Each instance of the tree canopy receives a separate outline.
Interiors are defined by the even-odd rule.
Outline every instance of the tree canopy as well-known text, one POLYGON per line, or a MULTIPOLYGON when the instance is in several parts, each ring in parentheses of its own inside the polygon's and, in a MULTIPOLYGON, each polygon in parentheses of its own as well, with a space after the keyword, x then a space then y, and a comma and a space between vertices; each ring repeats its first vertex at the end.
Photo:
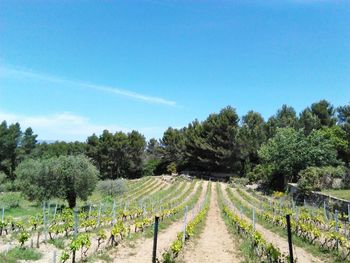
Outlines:
POLYGON ((55 197, 59 197, 67 200, 70 208, 73 208, 76 204, 76 199, 80 198, 85 201, 95 188, 98 177, 98 171, 86 157, 82 155, 77 156, 66 156, 54 157, 47 159, 36 160, 34 159, 28 159, 20 163, 16 170, 17 179, 16 180, 21 190, 32 200, 44 201, 55 197))

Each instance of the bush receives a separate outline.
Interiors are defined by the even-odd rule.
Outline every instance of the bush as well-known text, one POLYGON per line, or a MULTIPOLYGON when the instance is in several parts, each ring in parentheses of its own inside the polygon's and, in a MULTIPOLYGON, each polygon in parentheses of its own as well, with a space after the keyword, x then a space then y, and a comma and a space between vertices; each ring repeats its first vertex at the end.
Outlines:
POLYGON ((100 181, 98 182, 97 189, 101 194, 108 195, 112 197, 115 197, 116 195, 120 195, 126 192, 127 191, 127 187, 126 180, 122 179, 113 180, 109 179, 108 180, 100 181))
POLYGON ((279 199, 283 197, 284 197, 285 193, 284 195, 284 192, 274 191, 272 195, 274 198, 279 199))
POLYGON ((7 209, 19 207, 20 202, 23 200, 20 193, 16 192, 8 192, 0 195, 0 207, 3 207, 7 209))
POLYGON ((176 164, 175 162, 171 162, 168 166, 167 164, 167 172, 170 174, 176 174, 177 170, 176 164))
POLYGON ((230 180, 230 184, 238 185, 243 186, 247 185, 249 183, 249 179, 245 177, 231 177, 230 180))
POLYGON ((255 166, 253 170, 250 172, 248 172, 247 177, 248 177, 250 181, 254 182, 259 181, 268 181, 269 178, 271 178, 272 170, 274 169, 269 165, 262 164, 255 166))
POLYGON ((319 191, 323 189, 328 189, 332 188, 336 179, 344 178, 345 174, 345 170, 344 167, 341 166, 337 167, 309 167, 299 172, 299 176, 298 187, 300 191, 304 193, 308 193, 315 190, 319 191))

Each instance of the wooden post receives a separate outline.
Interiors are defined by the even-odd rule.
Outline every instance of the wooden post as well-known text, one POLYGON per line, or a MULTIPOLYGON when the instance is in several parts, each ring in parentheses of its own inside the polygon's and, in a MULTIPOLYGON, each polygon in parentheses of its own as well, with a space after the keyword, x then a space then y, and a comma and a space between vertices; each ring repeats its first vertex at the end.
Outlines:
POLYGON ((188 206, 186 206, 185 209, 184 221, 183 234, 183 242, 185 242, 186 235, 186 231, 187 219, 188 206))
POLYGON ((157 252, 157 243, 158 231, 159 221, 159 217, 157 216, 155 217, 154 232, 153 248, 152 259, 152 263, 156 263, 156 262, 157 256, 156 258, 157 252))
POLYGON ((291 225, 290 220, 290 216, 288 213, 286 216, 287 227, 288 241, 289 247, 289 251, 290 263, 293 263, 294 262, 293 253, 292 240, 291 225))

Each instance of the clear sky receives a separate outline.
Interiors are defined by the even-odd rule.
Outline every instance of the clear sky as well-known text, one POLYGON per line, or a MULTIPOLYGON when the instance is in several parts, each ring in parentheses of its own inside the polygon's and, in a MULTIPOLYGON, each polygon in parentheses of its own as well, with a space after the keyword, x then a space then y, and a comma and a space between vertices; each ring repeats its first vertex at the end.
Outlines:
POLYGON ((161 137, 163 132, 168 126, 183 127, 196 118, 200 120, 228 105, 235 107, 240 117, 252 109, 261 113, 266 118, 274 114, 282 104, 292 105, 298 112, 313 102, 326 98, 336 106, 350 103, 350 0, 216 0, 210 1, 170 0, 84 1, 48 0, 36 1, 0 0, 0 120, 5 119, 9 122, 19 121, 23 127, 31 126, 41 139, 82 140, 94 132, 100 134, 103 129, 129 131, 136 128, 147 137, 161 137))

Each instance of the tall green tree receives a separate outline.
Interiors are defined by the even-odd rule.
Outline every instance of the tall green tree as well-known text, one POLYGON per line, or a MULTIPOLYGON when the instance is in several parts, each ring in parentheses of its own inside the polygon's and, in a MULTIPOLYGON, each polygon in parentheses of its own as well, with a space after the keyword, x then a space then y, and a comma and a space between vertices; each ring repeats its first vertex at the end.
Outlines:
POLYGON ((289 128, 287 127, 293 128, 297 128, 298 124, 298 120, 295 109, 293 107, 285 105, 283 105, 277 112, 276 117, 277 127, 282 128, 289 128))
POLYGON ((242 124, 239 130, 238 136, 240 147, 242 161, 243 165, 244 173, 245 174, 250 171, 252 167, 258 164, 259 160, 258 154, 258 150, 264 141, 265 142, 267 137, 265 127, 265 122, 261 114, 253 111, 249 111, 246 115, 242 117, 242 124))
POLYGON ((350 142, 350 104, 348 105, 341 106, 337 108, 337 117, 338 123, 344 130, 347 134, 349 140, 350 142))
POLYGON ((21 149, 23 149, 24 154, 29 155, 30 155, 35 148, 37 143, 37 136, 30 127, 26 129, 21 140, 21 149))
POLYGON ((52 143, 42 142, 37 144, 35 148, 32 152, 32 156, 38 158, 45 158, 58 157, 64 155, 78 155, 85 154, 86 150, 86 144, 82 142, 77 142, 79 141, 73 142, 57 141, 52 143))
POLYGON ((166 165, 172 162, 176 163, 177 167, 182 165, 184 161, 185 149, 185 142, 184 129, 178 130, 180 129, 175 129, 171 127, 169 127, 164 133, 162 138, 160 142, 162 149, 162 151, 163 161, 166 165))
POLYGON ((132 131, 131 133, 128 133, 128 149, 129 169, 128 167, 129 172, 132 177, 140 177, 142 174, 142 169, 145 157, 146 143, 145 137, 143 135, 136 131, 132 131))
POLYGON ((147 157, 147 158, 152 159, 162 158, 161 157, 161 147, 159 141, 154 138, 152 138, 148 141, 146 149, 147 157))
POLYGON ((8 126, 7 125, 6 121, 3 121, 0 126, 0 146, 1 150, 0 155, 0 170, 4 171, 12 181, 15 179, 14 171, 18 163, 17 147, 19 147, 22 134, 19 123, 12 124, 8 126))
POLYGON ((211 114, 206 120, 201 123, 196 121, 189 125, 185 131, 186 137, 186 146, 187 158, 189 165, 194 166, 198 169, 204 171, 218 172, 239 173, 241 168, 239 143, 237 138, 239 127, 239 118, 234 108, 230 107, 225 107, 217 114, 211 114))
POLYGON ((142 169, 146 144, 145 137, 136 131, 126 134, 122 132, 110 133, 107 129, 98 137, 94 134, 87 139, 86 154, 91 158, 100 171, 101 179, 114 179, 122 177, 131 178, 142 176, 142 169))
POLYGON ((277 110, 277 113, 273 116, 270 117, 266 123, 265 126, 266 133, 268 138, 272 138, 276 134, 277 130, 277 128, 293 128, 297 129, 298 125, 298 118, 297 118, 295 109, 292 107, 284 104, 281 108, 277 110))
POLYGON ((313 130, 316 130, 321 128, 321 122, 319 118, 308 108, 307 108, 300 113, 299 122, 299 128, 303 129, 305 135, 309 135, 313 130))
POLYGON ((335 110, 332 104, 329 102, 325 100, 321 100, 321 101, 314 103, 311 105, 311 109, 312 113, 316 115, 320 121, 321 125, 324 126, 332 126, 336 124, 335 111, 335 110))
MULTIPOLYGON (((347 140, 348 141, 348 145, 350 145, 350 104, 348 105, 341 106, 337 108, 337 121, 340 127, 345 131, 347 140)), ((343 159, 347 164, 348 167, 350 164, 350 149, 348 146, 348 148, 345 152, 343 159)))

